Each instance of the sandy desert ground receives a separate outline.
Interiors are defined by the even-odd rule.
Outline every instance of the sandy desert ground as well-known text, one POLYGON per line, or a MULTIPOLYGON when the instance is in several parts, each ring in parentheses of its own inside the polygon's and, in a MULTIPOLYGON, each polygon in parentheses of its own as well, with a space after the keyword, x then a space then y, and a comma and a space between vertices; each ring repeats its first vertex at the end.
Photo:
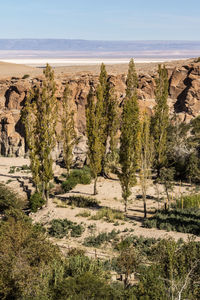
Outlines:
MULTIPOLYGON (((186 241, 190 235, 178 232, 144 228, 142 225, 143 217, 143 201, 137 197, 141 195, 140 186, 138 185, 132 188, 132 195, 128 207, 127 219, 124 221, 120 221, 117 226, 113 223, 109 223, 103 220, 92 220, 88 218, 81 217, 77 215, 85 211, 90 212, 91 216, 96 214, 98 209, 94 208, 81 208, 64 205, 60 199, 66 198, 69 196, 74 196, 95 197, 99 202, 101 207, 108 207, 119 210, 123 212, 124 207, 121 195, 121 188, 118 180, 110 180, 100 177, 98 180, 98 195, 93 196, 93 184, 83 185, 77 185, 70 193, 62 194, 52 197, 51 197, 48 208, 44 208, 35 213, 31 213, 31 217, 34 222, 38 222, 48 227, 49 222, 54 219, 62 219, 66 218, 79 224, 82 222, 86 229, 82 236, 78 238, 66 238, 60 239, 50 238, 53 242, 59 245, 64 252, 68 250, 69 247, 79 247, 85 250, 90 255, 109 256, 113 255, 112 249, 109 245, 105 245, 97 250, 94 248, 87 248, 82 245, 84 238, 90 234, 88 226, 96 224, 95 234, 99 234, 101 232, 110 232, 113 230, 120 230, 120 236, 123 238, 129 234, 151 238, 167 238, 171 237, 178 241, 179 237, 186 241)), ((23 190, 21 183, 23 182, 31 188, 33 186, 29 183, 30 173, 23 171, 19 171, 17 168, 23 165, 29 165, 29 159, 17 158, 10 158, 0 157, 0 182, 4 183, 25 198, 26 198, 26 194, 23 190), (10 171, 13 167, 17 167, 15 173, 10 173, 10 171)), ((157 208, 162 206, 164 202, 158 203, 155 198, 156 194, 155 188, 151 182, 149 182, 148 195, 154 199, 147 200, 148 217, 152 216, 157 208)), ((174 189, 174 197, 179 193, 188 193, 188 186, 181 187, 177 184, 174 189)), ((64 169, 56 167, 56 174, 58 175, 63 173, 64 169)), ((165 196, 163 188, 160 184, 159 189, 161 196, 165 196)), ((200 237, 196 237, 196 241, 200 241, 200 237)))

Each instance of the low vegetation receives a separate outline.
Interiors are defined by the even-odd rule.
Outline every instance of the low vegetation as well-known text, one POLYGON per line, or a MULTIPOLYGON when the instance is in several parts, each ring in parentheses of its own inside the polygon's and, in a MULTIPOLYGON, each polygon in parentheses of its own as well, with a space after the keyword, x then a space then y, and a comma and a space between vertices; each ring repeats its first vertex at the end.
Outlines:
POLYGON ((99 207, 99 203, 98 202, 95 198, 79 196, 70 196, 65 199, 63 199, 61 200, 69 205, 82 208, 93 207, 99 207))
POLYGON ((43 207, 44 204, 45 206, 45 201, 42 196, 40 192, 36 192, 32 194, 29 201, 30 208, 31 212, 35 212, 33 213, 37 212, 37 210, 43 207))
POLYGON ((108 242, 109 242, 115 239, 119 233, 118 231, 112 230, 111 232, 107 233, 105 232, 101 233, 96 236, 93 235, 86 238, 85 239, 83 245, 89 247, 100 247, 103 243, 108 242))
POLYGON ((151 228, 156 228, 169 231, 176 231, 186 233, 190 233, 199 236, 200 234, 200 211, 174 209, 167 211, 163 210, 159 211, 152 217, 144 221, 144 227, 151 228))
POLYGON ((189 195, 183 196, 179 199, 176 201, 176 207, 182 209, 192 209, 192 208, 196 209, 200 208, 200 194, 191 194, 193 195, 189 195))
POLYGON ((77 184, 90 184, 91 182, 92 177, 91 174, 90 169, 86 167, 82 168, 84 169, 75 169, 71 171, 69 175, 63 174, 64 177, 66 177, 66 179, 62 184, 62 189, 65 191, 63 192, 68 192, 74 188, 77 184))
POLYGON ((106 221, 107 222, 115 222, 115 220, 123 220, 125 219, 124 214, 120 211, 116 210, 106 207, 102 208, 96 213, 96 214, 91 217, 92 220, 99 220, 101 219, 106 221))
POLYGON ((50 222, 50 226, 48 230, 49 234, 54 237, 58 238, 69 237, 67 236, 76 237, 80 237, 84 231, 84 227, 80 224, 75 223, 67 219, 55 219, 50 222))
POLYGON ((22 201, 18 194, 17 194, 11 189, 4 185, 5 184, 0 183, 0 213, 4 213, 7 210, 12 208, 19 209, 23 207, 24 207, 24 201, 22 201))

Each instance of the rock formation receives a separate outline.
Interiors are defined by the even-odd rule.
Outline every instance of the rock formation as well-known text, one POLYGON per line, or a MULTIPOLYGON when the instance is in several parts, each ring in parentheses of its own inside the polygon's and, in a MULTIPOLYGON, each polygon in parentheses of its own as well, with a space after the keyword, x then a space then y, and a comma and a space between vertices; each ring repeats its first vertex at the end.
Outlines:
MULTIPOLYGON (((23 108, 28 90, 38 82, 42 78, 31 78, 25 79, 14 78, 0 81, 0 154, 4 156, 24 156, 26 153, 26 148, 24 136, 24 128, 21 119, 21 109, 23 108)), ((171 112, 175 112, 179 114, 182 120, 188 121, 199 114, 200 108, 200 63, 193 62, 179 67, 168 67, 169 85, 169 97, 168 102, 171 112)), ((98 76, 89 74, 79 74, 71 77, 63 75, 56 79, 57 87, 57 98, 60 103, 66 80, 68 81, 72 92, 72 106, 75 112, 75 123, 78 131, 82 138, 79 145, 74 149, 76 164, 82 163, 85 158, 86 148, 85 125, 85 110, 86 98, 89 91, 90 83, 96 86, 98 82, 98 76)), ((139 74, 138 99, 139 97, 140 108, 147 107, 152 110, 155 103, 154 96, 156 73, 139 74)), ((120 107, 125 95, 125 83, 126 77, 124 73, 120 75, 111 75, 109 79, 115 87, 117 97, 120 107)), ((60 155, 62 147, 58 144, 55 150, 56 158, 60 155)))

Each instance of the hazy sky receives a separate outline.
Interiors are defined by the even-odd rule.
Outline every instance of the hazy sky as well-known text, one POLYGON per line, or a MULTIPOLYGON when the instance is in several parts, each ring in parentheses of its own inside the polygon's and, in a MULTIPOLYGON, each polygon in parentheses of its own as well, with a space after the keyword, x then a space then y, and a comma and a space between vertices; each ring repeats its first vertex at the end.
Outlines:
POLYGON ((171 40, 200 40, 200 0, 120 0, 20 0, 0 0, 0 38, 59 38, 109 40, 141 40, 146 39, 150 40, 154 39, 171 40))

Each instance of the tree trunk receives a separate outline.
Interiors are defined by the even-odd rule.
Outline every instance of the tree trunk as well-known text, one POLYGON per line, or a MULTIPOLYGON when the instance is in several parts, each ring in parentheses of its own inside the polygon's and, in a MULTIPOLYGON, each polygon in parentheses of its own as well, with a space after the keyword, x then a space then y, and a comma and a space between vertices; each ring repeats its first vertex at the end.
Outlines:
POLYGON ((147 217, 147 213, 146 204, 146 196, 144 200, 143 198, 144 202, 144 219, 148 218, 147 217))
POLYGON ((127 212, 127 197, 125 197, 124 200, 124 211, 126 215, 127 212))
POLYGON ((167 203, 165 205, 165 210, 169 209, 170 200, 168 190, 166 185, 165 187, 167 198, 167 203))
POLYGON ((47 188, 45 188, 45 197, 46 203, 46 207, 48 207, 49 201, 49 189, 47 188))
POLYGON ((94 195, 97 195, 98 194, 97 187, 97 175, 94 180, 94 195))

